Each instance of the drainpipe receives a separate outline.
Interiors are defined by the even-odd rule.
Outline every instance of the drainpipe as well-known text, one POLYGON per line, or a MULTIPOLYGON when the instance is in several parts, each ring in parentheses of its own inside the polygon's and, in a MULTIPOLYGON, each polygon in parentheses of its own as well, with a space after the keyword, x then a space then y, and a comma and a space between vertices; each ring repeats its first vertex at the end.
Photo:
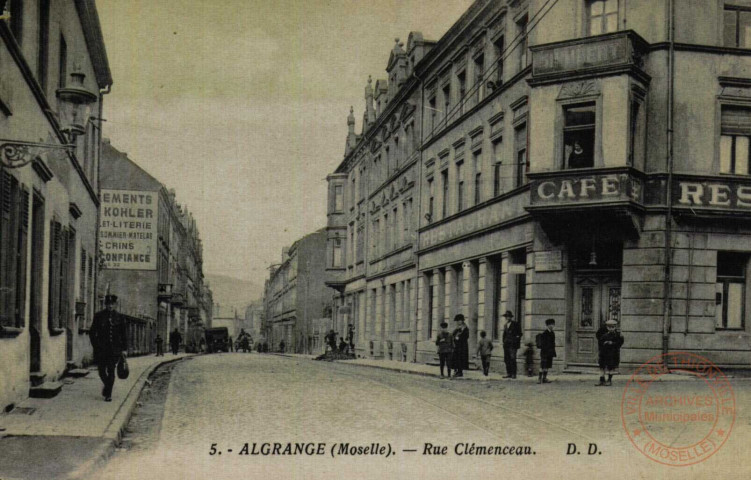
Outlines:
POLYGON ((665 257, 663 305, 663 317, 662 350, 663 356, 669 352, 669 337, 671 329, 671 301, 670 297, 671 283, 671 260, 672 214, 673 163, 673 127, 674 81, 674 65, 675 61, 674 44, 675 21, 674 14, 674 0, 668 0, 668 41, 669 45, 668 56, 667 89, 668 93, 667 102, 667 143, 666 162, 667 170, 666 203, 667 207, 665 217, 665 241, 664 245, 665 257))
MULTIPOLYGON (((98 134, 97 143, 99 147, 98 152, 96 170, 96 182, 92 187, 99 197, 100 195, 101 154, 102 149, 103 97, 111 92, 111 83, 104 89, 99 89, 98 108, 98 115, 97 120, 99 129, 98 134)), ((95 238, 95 253, 94 255, 95 263, 94 267, 96 275, 92 280, 96 280, 95 284, 93 288, 94 299, 88 299, 94 303, 94 313, 97 309, 96 301, 99 299, 98 284, 101 273, 99 267, 101 259, 100 250, 100 233, 99 229, 100 221, 100 208, 96 208, 96 215, 95 238)))
POLYGON ((414 310, 414 318, 412 328, 412 338, 413 348, 412 363, 417 363, 417 357, 418 336, 417 327, 417 313, 419 309, 420 291, 420 276, 418 256, 416 252, 419 248, 419 227, 422 217, 422 197, 421 193, 422 189, 423 146, 424 130, 423 126, 424 120, 425 105, 424 90, 424 82, 417 76, 413 70, 412 75, 420 84, 420 96, 421 102, 419 155, 416 179, 415 180, 417 188, 417 197, 416 201, 418 214, 414 232, 415 240, 413 243, 416 271, 415 284, 415 301, 412 307, 414 310))

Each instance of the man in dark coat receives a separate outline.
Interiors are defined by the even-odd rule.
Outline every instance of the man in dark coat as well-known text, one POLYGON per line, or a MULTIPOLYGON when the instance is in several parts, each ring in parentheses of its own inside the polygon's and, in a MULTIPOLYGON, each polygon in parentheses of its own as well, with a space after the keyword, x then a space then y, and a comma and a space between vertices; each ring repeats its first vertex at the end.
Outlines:
POLYGON ((94 359, 98 367, 98 373, 104 385, 102 395, 107 402, 111 401, 112 391, 115 380, 117 363, 127 355, 127 331, 125 319, 114 309, 118 297, 108 294, 105 297, 105 310, 95 313, 89 333, 94 355, 94 359))
POLYGON ((618 368, 620 357, 620 349, 624 342, 624 338, 616 328, 617 322, 611 319, 606 322, 596 333, 596 337, 598 341, 599 353, 599 366, 601 370, 600 382, 595 386, 608 386, 612 385, 612 372, 618 368), (607 381, 605 381, 605 376, 606 372, 608 376, 607 381))
POLYGON ((169 341, 173 354, 173 355, 177 355, 182 338, 181 334, 179 332, 177 327, 170 333, 169 337, 169 341))
POLYGON ((551 318, 545 320, 546 328, 538 337, 538 347, 540 348, 541 366, 538 378, 538 384, 543 383, 552 383, 547 378, 547 372, 552 366, 553 358, 557 356, 555 348, 555 335, 554 330, 555 320, 551 318))
POLYGON ((163 339, 158 333, 155 340, 156 348, 156 356, 162 356, 164 355, 163 350, 163 339))
POLYGON ((520 347, 522 333, 520 325, 515 319, 511 311, 506 311, 503 316, 506 320, 504 327, 502 338, 504 353, 504 361, 506 366, 507 374, 502 378, 508 378, 515 379, 517 374, 517 352, 520 347))
POLYGON ((456 325, 456 327, 452 334, 454 346, 452 360, 454 371, 454 377, 463 377, 463 370, 468 369, 468 360, 469 356, 468 345, 469 331, 465 323, 465 317, 461 314, 457 314, 454 318, 456 325))

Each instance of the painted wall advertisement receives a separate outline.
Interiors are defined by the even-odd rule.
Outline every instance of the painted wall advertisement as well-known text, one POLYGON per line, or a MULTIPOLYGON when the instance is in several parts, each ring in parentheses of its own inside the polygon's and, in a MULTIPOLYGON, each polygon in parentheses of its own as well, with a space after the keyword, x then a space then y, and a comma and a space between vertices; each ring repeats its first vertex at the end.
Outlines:
POLYGON ((156 270, 158 207, 158 192, 102 189, 100 210, 100 249, 103 255, 105 268, 112 269, 139 270, 156 270))

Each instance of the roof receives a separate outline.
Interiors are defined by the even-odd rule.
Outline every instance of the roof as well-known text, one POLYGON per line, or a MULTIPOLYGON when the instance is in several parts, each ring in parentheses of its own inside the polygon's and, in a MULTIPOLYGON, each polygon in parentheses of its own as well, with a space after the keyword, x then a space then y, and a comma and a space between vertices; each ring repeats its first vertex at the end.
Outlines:
POLYGON ((81 23, 86 43, 91 59, 97 82, 100 88, 104 88, 112 85, 113 81, 110 69, 102 32, 98 14, 96 7, 95 0, 75 0, 75 4, 81 23))

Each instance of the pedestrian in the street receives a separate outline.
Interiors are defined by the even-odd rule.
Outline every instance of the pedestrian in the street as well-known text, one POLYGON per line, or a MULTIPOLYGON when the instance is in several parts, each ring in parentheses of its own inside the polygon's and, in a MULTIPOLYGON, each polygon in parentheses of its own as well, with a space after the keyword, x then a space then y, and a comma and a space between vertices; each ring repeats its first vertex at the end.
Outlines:
POLYGON ((332 353, 336 352, 336 333, 332 328, 329 333, 328 333, 326 337, 327 345, 330 350, 332 353))
POLYGON ((610 319, 597 331, 596 336, 598 341, 599 353, 599 365, 601 372, 599 383, 595 386, 612 386, 612 381, 613 371, 618 368, 620 359, 620 349, 624 342, 624 338, 621 333, 617 330, 617 321, 610 319), (604 379, 607 373, 607 380, 604 379))
POLYGON ((347 349, 347 344, 342 336, 340 338, 338 350, 341 353, 345 353, 347 349))
POLYGON ((482 367, 484 376, 488 376, 489 372, 491 353, 493 349, 493 345, 491 341, 486 338, 487 334, 484 330, 481 330, 477 348, 477 354, 481 359, 482 367))
POLYGON ((553 358, 557 356, 555 348, 555 334, 554 332, 555 320, 550 318, 545 321, 546 329, 536 337, 537 341, 537 345, 540 350, 541 363, 538 378, 538 384, 545 383, 551 383, 547 378, 548 371, 552 366, 553 358))
POLYGON ((517 354, 520 344, 522 335, 521 328, 518 322, 514 318, 512 311, 506 311, 503 316, 506 320, 502 336, 502 340, 504 352, 504 362, 506 366, 506 375, 502 378, 516 379, 517 373, 517 354))
POLYGON ((171 332, 169 337, 169 341, 173 355, 178 355, 179 346, 182 341, 182 337, 177 327, 171 332))
POLYGON ((451 378, 451 360, 453 352, 453 338, 447 329, 448 325, 445 321, 440 324, 441 329, 437 336, 436 343, 438 350, 440 369, 440 373, 441 377, 444 377, 444 365, 446 368, 448 378, 451 378))
POLYGON ((157 335, 155 339, 156 349, 156 356, 162 356, 164 355, 163 348, 164 339, 158 334, 157 335))
POLYGON ((102 392, 105 401, 111 401, 113 387, 115 380, 117 364, 125 359, 127 352, 127 331, 125 319, 114 309, 118 299, 116 295, 106 294, 105 299, 105 309, 95 314, 89 333, 95 361, 97 365, 100 378, 104 384, 102 392))
POLYGON ((281 340, 279 346, 279 351, 284 354, 286 345, 284 341, 284 340, 281 340))
POLYGON ((452 334, 454 347, 452 358, 452 362, 454 370, 454 377, 463 377, 463 370, 468 369, 468 345, 469 331, 465 323, 465 317, 461 314, 457 314, 454 318, 456 326, 452 334))
POLYGON ((347 337, 348 345, 350 350, 353 354, 355 353, 354 334, 354 326, 350 323, 348 326, 347 337))

